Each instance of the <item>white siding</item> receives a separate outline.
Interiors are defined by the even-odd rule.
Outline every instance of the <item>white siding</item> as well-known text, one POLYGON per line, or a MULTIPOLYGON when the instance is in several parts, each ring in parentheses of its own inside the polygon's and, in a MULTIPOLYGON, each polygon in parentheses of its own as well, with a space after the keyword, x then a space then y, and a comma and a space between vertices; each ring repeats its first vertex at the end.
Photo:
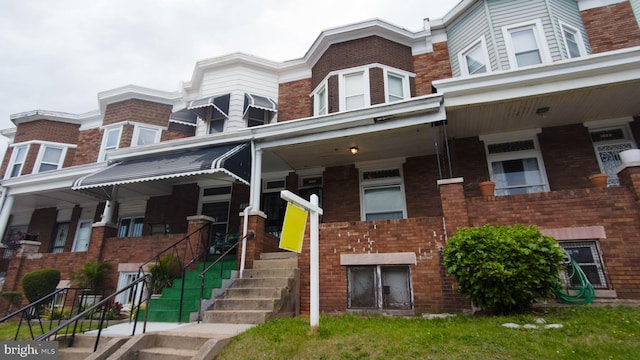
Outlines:
MULTIPOLYGON (((509 70, 509 59, 502 29, 506 26, 540 20, 545 39, 540 39, 547 43, 552 62, 567 58, 566 52, 560 27, 560 22, 580 30, 587 54, 591 52, 578 4, 575 0, 487 0, 478 2, 462 16, 449 26, 447 30, 448 44, 453 75, 460 76, 461 72, 458 55, 463 50, 484 36, 487 44, 488 55, 492 70, 509 70)), ((636 5, 635 12, 640 11, 640 0, 632 0, 636 5)))
POLYGON ((549 1, 550 6, 553 17, 553 25, 560 41, 560 49, 562 58, 568 58, 567 51, 564 45, 561 29, 559 23, 560 21, 573 27, 580 30, 587 54, 591 53, 590 45, 588 39, 577 2, 572 0, 561 0, 557 1, 549 1))
POLYGON ((631 6, 637 22, 639 27, 640 25, 640 0, 630 0, 630 4, 631 6))
POLYGON ((478 2, 478 4, 465 15, 450 27, 447 31, 447 35, 449 51, 451 62, 453 77, 461 76, 460 66, 457 55, 464 49, 479 39, 484 34, 487 42, 487 48, 492 69, 496 70, 497 68, 495 48, 491 40, 489 22, 482 2, 478 2))

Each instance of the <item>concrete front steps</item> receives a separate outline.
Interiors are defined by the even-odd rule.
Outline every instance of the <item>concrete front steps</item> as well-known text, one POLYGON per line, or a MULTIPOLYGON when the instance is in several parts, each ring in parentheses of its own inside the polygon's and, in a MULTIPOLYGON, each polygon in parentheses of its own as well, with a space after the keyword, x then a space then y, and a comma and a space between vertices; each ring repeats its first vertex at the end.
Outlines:
MULTIPOLYGON (((92 335, 77 334, 74 338, 73 347, 67 347, 69 339, 63 339, 59 340, 58 357, 59 360, 81 360, 86 359, 94 354, 93 349, 95 344, 96 336, 92 335)), ((108 352, 108 349, 118 347, 125 343, 130 337, 116 337, 102 336, 100 340, 97 352, 108 352)))
POLYGON ((208 323, 256 324, 268 321, 272 318, 294 316, 299 313, 299 274, 297 254, 288 252, 261 253, 261 259, 253 261, 253 269, 244 270, 243 277, 235 280, 232 286, 225 290, 224 297, 215 301, 212 310, 204 311, 203 322, 208 323))
MULTIPOLYGON (((202 304, 202 309, 208 309, 215 298, 220 296, 224 293, 224 289, 230 286, 237 274, 236 268, 237 266, 236 256, 232 255, 227 257, 222 261, 217 264, 206 274, 205 279, 204 297, 201 305, 200 302, 200 296, 201 278, 198 276, 207 264, 199 263, 197 269, 186 271, 184 281, 184 294, 182 308, 182 317, 178 319, 180 304, 180 296, 183 279, 175 279, 172 287, 163 289, 162 294, 159 298, 152 298, 148 307, 148 314, 147 321, 152 322, 187 322, 196 321, 198 317, 198 312, 202 304)), ((144 314, 141 310, 140 319, 144 319, 144 314)))

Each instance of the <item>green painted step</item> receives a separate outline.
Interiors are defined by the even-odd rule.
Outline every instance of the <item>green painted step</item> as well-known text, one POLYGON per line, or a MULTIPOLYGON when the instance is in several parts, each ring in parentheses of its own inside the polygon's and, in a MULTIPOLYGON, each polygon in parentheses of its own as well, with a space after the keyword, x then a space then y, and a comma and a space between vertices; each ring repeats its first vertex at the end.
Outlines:
MULTIPOLYGON (((184 281, 185 285, 181 319, 178 319, 179 308, 180 304, 180 295, 183 279, 175 279, 172 288, 164 288, 160 298, 155 298, 150 300, 148 317, 147 315, 147 321, 160 322, 188 322, 190 313, 198 311, 200 299, 200 294, 201 278, 198 276, 206 264, 200 263, 197 268, 186 272, 184 281)), ((216 264, 205 276, 205 286, 203 296, 205 299, 209 299, 214 288, 221 288, 223 279, 229 279, 232 271, 236 269, 236 260, 235 255, 225 260, 222 269, 222 277, 220 277, 220 264, 216 264)), ((140 310, 140 316, 141 320, 144 316, 144 310, 140 310)))

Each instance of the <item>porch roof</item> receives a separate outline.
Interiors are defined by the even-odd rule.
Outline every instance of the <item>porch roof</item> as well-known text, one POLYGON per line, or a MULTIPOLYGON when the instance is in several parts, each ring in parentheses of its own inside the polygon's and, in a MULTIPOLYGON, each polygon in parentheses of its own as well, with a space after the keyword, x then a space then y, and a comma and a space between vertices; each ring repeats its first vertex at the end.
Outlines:
POLYGON ((155 181, 215 174, 223 174, 248 185, 250 180, 250 146, 246 143, 236 144, 238 143, 201 148, 189 151, 165 153, 157 155, 123 160, 115 163, 106 168, 99 170, 74 181, 72 189, 88 193, 102 199, 111 199, 114 187, 124 185, 155 181))

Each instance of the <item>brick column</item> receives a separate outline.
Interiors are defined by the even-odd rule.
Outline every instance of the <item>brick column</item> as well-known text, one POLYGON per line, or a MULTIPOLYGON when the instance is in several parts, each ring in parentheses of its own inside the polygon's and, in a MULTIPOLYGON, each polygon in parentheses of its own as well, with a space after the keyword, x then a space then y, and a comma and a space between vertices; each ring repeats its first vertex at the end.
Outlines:
POLYGON ((23 275, 23 266, 26 260, 34 254, 38 254, 41 243, 37 241, 21 240, 20 243, 20 247, 12 257, 10 258, 4 282, 3 289, 8 291, 20 289, 21 287, 20 281, 21 281, 23 275))
POLYGON ((638 166, 628 166, 626 167, 618 173, 619 180, 621 185, 629 189, 636 197, 636 201, 640 202, 640 165, 638 166))
MULTIPOLYGON (((261 254, 264 252, 267 236, 265 229, 266 214, 260 211, 255 212, 250 212, 248 219, 248 225, 247 229, 248 233, 252 232, 256 235, 252 238, 247 238, 246 244, 247 248, 246 250, 245 269, 251 269, 253 265, 253 261, 259 259, 261 254)), ((241 259, 242 249, 240 244, 237 257, 239 266, 241 259)), ((244 214, 241 214, 242 218, 242 230, 244 227, 244 214)), ((240 235, 244 237, 244 234, 240 235)))
POLYGON ((105 255, 103 252, 105 241, 106 238, 115 237, 117 234, 117 224, 111 223, 100 222, 98 223, 94 223, 92 229, 91 238, 87 252, 86 257, 88 259, 95 259, 101 261, 104 259, 105 255))
POLYGON ((189 242, 191 247, 196 253, 200 254, 205 248, 210 246, 209 242, 210 236, 210 226, 206 226, 216 221, 215 219, 208 216, 202 215, 196 215, 187 217, 188 223, 187 234, 190 234, 189 242))
POLYGON ((469 222, 466 199, 465 200, 463 185, 463 178, 453 178, 451 179, 438 180, 437 184, 439 189, 441 202, 443 213, 444 229, 449 237, 456 232, 458 228, 469 226, 469 222))

